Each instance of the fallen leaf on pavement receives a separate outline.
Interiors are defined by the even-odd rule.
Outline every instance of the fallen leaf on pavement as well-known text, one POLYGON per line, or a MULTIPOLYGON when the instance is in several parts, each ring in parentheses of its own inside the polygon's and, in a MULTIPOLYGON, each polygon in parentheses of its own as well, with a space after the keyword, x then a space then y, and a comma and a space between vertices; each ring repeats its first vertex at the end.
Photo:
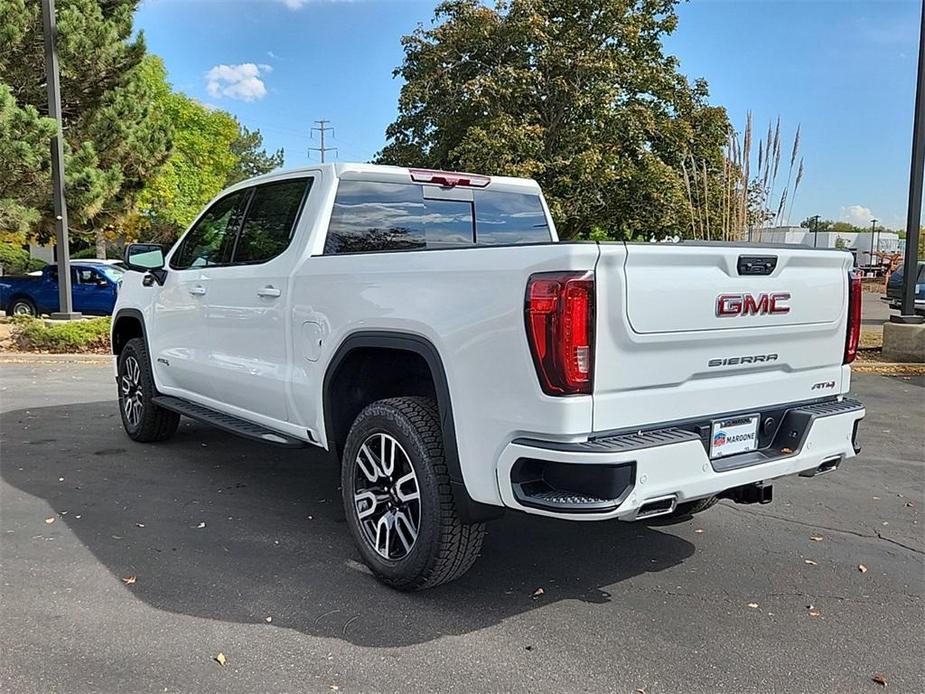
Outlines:
POLYGON ((879 672, 872 677, 872 681, 882 686, 887 686, 887 681, 884 675, 879 672))
POLYGON ((817 610, 813 609, 812 609, 810 610, 809 611, 809 616, 812 618, 817 618, 821 616, 821 612, 817 610))
POLYGON ((807 559, 806 560, 805 558, 804 563, 809 565, 816 566, 817 564, 817 562, 813 560, 807 559))
POLYGON ((536 598, 543 595, 545 592, 543 588, 539 586, 533 593, 531 597, 536 598))
POLYGON ((747 604, 747 607, 754 609, 758 608, 760 606, 756 603, 752 602, 747 604))
POLYGON ((226 664, 227 660, 225 656, 222 652, 220 652, 212 658, 222 666, 224 667, 226 664))
POLYGON ((824 536, 817 534, 815 534, 810 537, 810 541, 816 542, 820 542, 824 540, 824 536))
POLYGON ((50 517, 45 519, 45 523, 48 524, 55 522, 55 518, 54 517, 50 517))
POLYGON ((134 575, 131 575, 127 576, 123 576, 121 580, 127 585, 131 585, 136 583, 137 579, 138 578, 134 575))
POLYGON ((859 572, 864 573, 868 572, 868 568, 863 564, 859 564, 858 567, 859 572))

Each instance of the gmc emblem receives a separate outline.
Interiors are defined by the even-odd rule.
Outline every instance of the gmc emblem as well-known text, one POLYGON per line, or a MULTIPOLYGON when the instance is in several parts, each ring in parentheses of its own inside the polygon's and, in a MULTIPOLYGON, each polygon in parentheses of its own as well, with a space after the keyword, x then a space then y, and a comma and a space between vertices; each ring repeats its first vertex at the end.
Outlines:
POLYGON ((729 317, 753 315, 780 314, 789 314, 790 308, 786 303, 791 297, 790 292, 774 292, 754 295, 749 293, 722 294, 718 296, 716 303, 716 316, 721 317, 729 317))

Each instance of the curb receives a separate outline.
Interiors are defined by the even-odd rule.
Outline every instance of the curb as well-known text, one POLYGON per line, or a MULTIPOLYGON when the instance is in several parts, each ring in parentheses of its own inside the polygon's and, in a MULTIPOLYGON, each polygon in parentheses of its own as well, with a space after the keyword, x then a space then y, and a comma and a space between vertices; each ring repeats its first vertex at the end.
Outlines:
POLYGON ((18 352, 0 352, 0 364, 37 364, 60 363, 75 363, 93 365, 102 365, 111 364, 113 355, 101 354, 70 354, 66 353, 58 354, 18 352))

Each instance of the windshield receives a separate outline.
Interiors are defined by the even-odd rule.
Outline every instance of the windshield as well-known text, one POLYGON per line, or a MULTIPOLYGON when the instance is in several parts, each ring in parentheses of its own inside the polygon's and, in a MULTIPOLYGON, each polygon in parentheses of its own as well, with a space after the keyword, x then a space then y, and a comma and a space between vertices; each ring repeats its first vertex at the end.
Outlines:
POLYGON ((125 270, 118 266, 114 265, 107 265, 107 266, 99 268, 104 275, 114 283, 118 283, 123 277, 125 270))

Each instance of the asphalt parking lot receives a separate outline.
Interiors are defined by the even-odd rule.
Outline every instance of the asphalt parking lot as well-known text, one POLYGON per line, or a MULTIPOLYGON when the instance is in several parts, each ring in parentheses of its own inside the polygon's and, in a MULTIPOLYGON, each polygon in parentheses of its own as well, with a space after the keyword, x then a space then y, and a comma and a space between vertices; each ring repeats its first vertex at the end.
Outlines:
POLYGON ((457 583, 419 594, 400 594, 378 584, 361 566, 345 527, 335 466, 320 453, 260 446, 187 421, 168 444, 134 445, 121 431, 110 367, 74 364, 0 365, 0 474, 2 589, 0 593, 0 690, 7 692, 479 692, 483 691, 626 692, 879 692, 871 677, 882 673, 889 692, 925 691, 925 547, 922 510, 925 494, 925 379, 855 375, 854 394, 869 406, 862 431, 863 453, 829 476, 779 481, 771 506, 721 505, 680 525, 576 524, 510 514, 491 524, 482 556, 473 570, 457 583))

